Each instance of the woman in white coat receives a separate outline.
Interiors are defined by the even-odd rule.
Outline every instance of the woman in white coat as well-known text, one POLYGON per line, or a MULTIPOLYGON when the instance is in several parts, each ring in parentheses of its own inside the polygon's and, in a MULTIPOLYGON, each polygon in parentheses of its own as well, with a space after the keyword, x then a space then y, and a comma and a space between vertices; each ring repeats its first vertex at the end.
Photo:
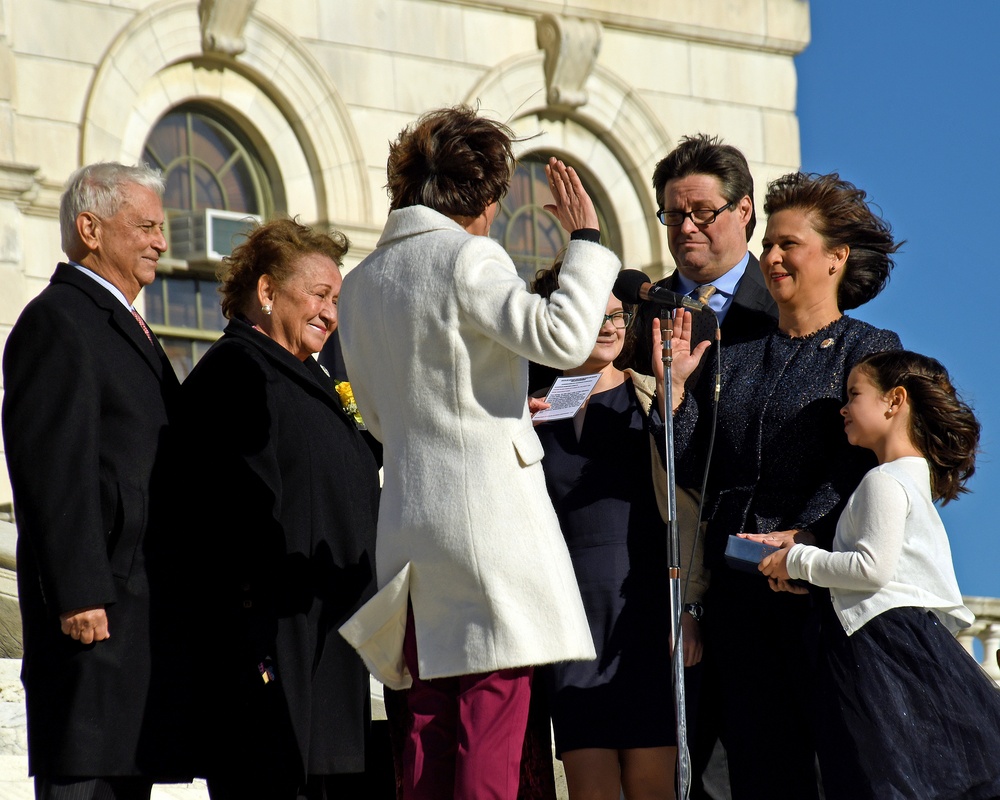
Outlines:
POLYGON ((404 747, 403 789, 405 798, 515 798, 533 665, 595 658, 594 648, 568 553, 544 485, 541 446, 531 424, 526 401, 528 359, 562 369, 582 363, 595 340, 620 261, 599 243, 597 214, 575 171, 553 158, 546 169, 555 200, 548 208, 572 234, 557 291, 547 300, 529 292, 504 249, 487 235, 513 170, 510 130, 465 106, 427 113, 390 146, 387 179, 392 211, 375 251, 345 278, 340 301, 342 347, 358 406, 370 430, 384 445, 385 473, 377 535, 378 594, 341 629, 379 679, 392 688, 406 688, 414 725, 404 747))

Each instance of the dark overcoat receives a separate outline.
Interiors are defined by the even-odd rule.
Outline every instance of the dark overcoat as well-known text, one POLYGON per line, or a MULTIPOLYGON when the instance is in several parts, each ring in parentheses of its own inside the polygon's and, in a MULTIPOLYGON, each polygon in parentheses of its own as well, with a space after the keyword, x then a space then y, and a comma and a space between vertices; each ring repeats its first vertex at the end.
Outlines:
POLYGON ((105 288, 70 265, 59 264, 48 286, 26 306, 9 335, 4 353, 3 432, 18 531, 17 558, 19 596, 24 632, 23 682, 26 690, 30 773, 48 776, 111 776, 143 773, 137 752, 141 741, 157 751, 157 732, 148 730, 147 706, 150 701, 150 598, 146 553, 148 534, 161 509, 157 478, 171 405, 176 401, 177 379, 160 345, 151 344, 127 308, 105 288), (110 639, 86 646, 61 633, 59 613, 100 605, 107 607, 110 639))
POLYGON ((199 651, 190 662, 201 684, 204 740, 200 770, 211 775, 253 774, 256 769, 290 778, 362 771, 369 716, 369 676, 359 657, 336 630, 375 590, 375 534, 379 493, 378 466, 366 441, 342 409, 330 379, 312 357, 302 362, 278 344, 240 320, 233 320, 182 385, 181 448, 189 456, 193 507, 199 510, 193 525, 202 577, 196 580, 200 622, 199 651))

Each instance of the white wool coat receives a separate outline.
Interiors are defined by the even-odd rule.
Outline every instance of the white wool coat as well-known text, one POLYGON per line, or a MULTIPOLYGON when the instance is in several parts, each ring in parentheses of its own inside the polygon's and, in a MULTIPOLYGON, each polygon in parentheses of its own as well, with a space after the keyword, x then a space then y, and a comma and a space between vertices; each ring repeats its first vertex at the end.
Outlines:
POLYGON ((570 559, 546 490, 540 462, 543 452, 529 417, 526 400, 528 359, 563 369, 580 365, 591 352, 620 262, 612 252, 594 242, 570 241, 556 292, 547 300, 530 293, 502 246, 487 237, 470 235, 451 219, 422 205, 392 211, 375 251, 345 277, 339 301, 340 332, 345 362, 359 408, 372 433, 384 444, 384 482, 377 531, 378 594, 340 629, 379 680, 393 688, 406 688, 412 681, 401 657, 408 596, 413 606, 420 676, 427 679, 596 657, 570 559))

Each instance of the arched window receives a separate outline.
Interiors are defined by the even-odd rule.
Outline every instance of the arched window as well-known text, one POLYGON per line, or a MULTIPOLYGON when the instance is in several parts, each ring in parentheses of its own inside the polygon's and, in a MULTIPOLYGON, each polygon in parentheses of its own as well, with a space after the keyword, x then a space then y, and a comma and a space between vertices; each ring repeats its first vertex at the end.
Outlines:
POLYGON ((162 171, 166 185, 164 201, 169 249, 165 261, 187 267, 170 271, 164 268, 145 292, 146 318, 159 337, 180 379, 186 376, 206 349, 219 337, 226 322, 220 310, 214 274, 218 258, 229 253, 253 217, 266 218, 273 214, 275 202, 271 187, 280 183, 269 179, 257 150, 234 122, 216 111, 195 104, 172 109, 155 125, 144 147, 143 160, 162 171))
POLYGON ((167 185, 163 203, 168 217, 208 208, 265 215, 273 205, 269 182, 254 148, 231 121, 198 106, 182 106, 166 114, 153 129, 144 147, 144 158, 149 164, 162 170, 167 185))
MULTIPOLYGON (((558 253, 569 242, 569 236, 554 215, 544 209, 544 205, 553 202, 544 169, 546 161, 540 156, 528 155, 519 159, 508 190, 491 228, 490 235, 502 244, 516 265, 520 276, 530 283, 537 271, 549 267, 558 253)), ((597 210, 604 244, 613 248, 616 237, 608 218, 602 211, 599 200, 585 174, 578 169, 585 187, 594 200, 597 210)))

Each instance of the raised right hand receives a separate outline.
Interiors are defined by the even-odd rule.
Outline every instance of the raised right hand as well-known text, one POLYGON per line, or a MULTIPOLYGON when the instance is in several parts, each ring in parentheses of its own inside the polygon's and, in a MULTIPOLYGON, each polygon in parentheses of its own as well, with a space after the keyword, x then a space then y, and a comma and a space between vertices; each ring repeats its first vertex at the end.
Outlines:
POLYGON ((553 156, 545 167, 545 171, 554 200, 552 204, 545 204, 544 208, 555 216, 568 233, 584 228, 599 229, 599 222, 596 210, 576 171, 553 156))
MULTIPOLYGON (((693 312, 678 308, 673 320, 671 344, 672 356, 671 372, 672 384, 672 411, 676 411, 683 399, 686 381, 696 369, 704 354, 711 347, 711 342, 707 340, 701 342, 692 349, 691 344, 693 336, 693 312)), ((652 338, 653 344, 652 369, 659 385, 663 380, 663 370, 661 350, 662 337, 660 327, 662 322, 656 318, 653 322, 652 338)))

